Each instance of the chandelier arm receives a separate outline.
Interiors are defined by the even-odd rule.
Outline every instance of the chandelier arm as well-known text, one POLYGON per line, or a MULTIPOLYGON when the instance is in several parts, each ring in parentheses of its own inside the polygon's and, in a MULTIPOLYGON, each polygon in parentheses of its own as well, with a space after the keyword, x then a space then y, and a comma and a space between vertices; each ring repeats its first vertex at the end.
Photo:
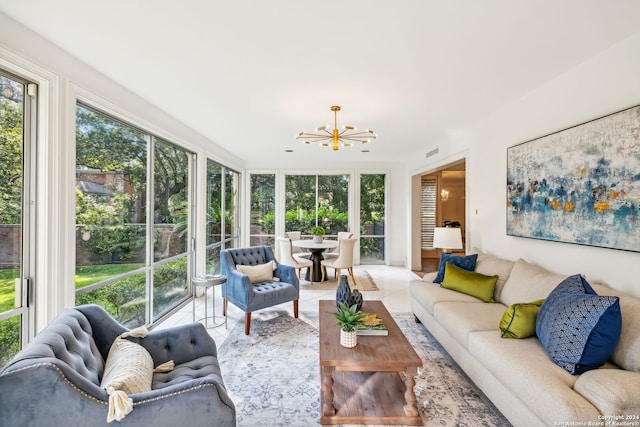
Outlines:
POLYGON ((305 134, 303 135, 297 136, 296 139, 310 138, 317 139, 332 139, 332 136, 328 135, 314 134, 305 134))
POLYGON ((342 138, 341 141, 350 141, 359 142, 364 144, 370 142, 367 140, 360 139, 348 138, 342 138))
POLYGON ((375 133, 367 131, 358 131, 360 132, 355 132, 347 134, 347 136, 365 136, 374 137, 375 135, 375 133))
POLYGON ((373 136, 364 134, 350 134, 348 135, 343 135, 339 137, 342 139, 375 139, 373 136))

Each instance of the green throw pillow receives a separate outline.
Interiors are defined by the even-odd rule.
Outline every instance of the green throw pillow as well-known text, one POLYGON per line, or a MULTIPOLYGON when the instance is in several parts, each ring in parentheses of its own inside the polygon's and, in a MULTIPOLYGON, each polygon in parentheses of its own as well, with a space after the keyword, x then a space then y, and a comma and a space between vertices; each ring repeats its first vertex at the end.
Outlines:
POLYGON ((536 335, 536 324, 537 316, 544 299, 526 303, 519 303, 510 305, 504 313, 500 322, 501 338, 526 338, 536 335))
POLYGON ((441 287, 457 291, 480 299, 485 302, 495 302, 493 298, 494 288, 499 275, 489 276, 466 270, 447 262, 445 268, 445 272, 441 287))

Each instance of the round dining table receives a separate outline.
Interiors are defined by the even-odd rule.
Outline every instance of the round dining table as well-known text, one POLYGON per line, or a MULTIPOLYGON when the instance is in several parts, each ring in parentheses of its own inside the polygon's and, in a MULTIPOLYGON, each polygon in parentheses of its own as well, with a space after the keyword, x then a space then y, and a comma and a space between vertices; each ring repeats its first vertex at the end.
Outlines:
POLYGON ((292 246, 308 249, 311 254, 309 259, 313 262, 313 276, 310 277, 309 270, 308 268, 305 277, 306 281, 319 282, 322 280, 322 269, 325 269, 321 264, 321 262, 324 258, 322 254, 326 249, 338 248, 338 240, 324 240, 320 243, 316 243, 310 239, 306 240, 298 240, 292 241, 292 246))

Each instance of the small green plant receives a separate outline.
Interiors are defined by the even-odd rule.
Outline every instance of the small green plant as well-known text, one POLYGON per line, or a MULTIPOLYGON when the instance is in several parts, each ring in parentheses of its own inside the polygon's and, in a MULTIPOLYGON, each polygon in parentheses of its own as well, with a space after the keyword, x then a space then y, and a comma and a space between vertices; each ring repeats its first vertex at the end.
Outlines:
POLYGON ((357 312, 357 305, 353 305, 350 307, 343 303, 340 303, 339 307, 337 312, 331 314, 339 321, 335 324, 341 327, 344 331, 349 332, 355 330, 357 326, 363 323, 362 319, 368 315, 367 313, 357 312))
POLYGON ((319 226, 316 226, 311 229, 311 234, 315 236, 323 236, 325 235, 325 231, 323 227, 319 226))

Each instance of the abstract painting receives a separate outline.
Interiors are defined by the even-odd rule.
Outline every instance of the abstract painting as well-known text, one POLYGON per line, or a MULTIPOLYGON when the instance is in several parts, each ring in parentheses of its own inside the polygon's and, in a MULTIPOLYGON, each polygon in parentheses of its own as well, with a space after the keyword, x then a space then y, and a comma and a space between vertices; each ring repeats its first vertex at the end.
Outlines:
POLYGON ((640 105, 631 108, 507 148, 507 235, 525 237, 640 252, 640 105))

